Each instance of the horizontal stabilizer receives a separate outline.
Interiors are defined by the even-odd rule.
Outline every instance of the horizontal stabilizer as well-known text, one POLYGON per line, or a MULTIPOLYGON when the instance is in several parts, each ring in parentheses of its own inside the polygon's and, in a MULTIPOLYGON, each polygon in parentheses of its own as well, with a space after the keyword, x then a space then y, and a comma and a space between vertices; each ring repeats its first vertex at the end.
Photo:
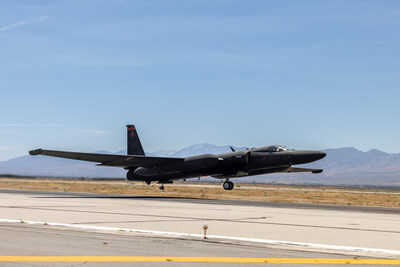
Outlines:
POLYGON ((289 167, 285 172, 291 173, 294 172, 305 172, 318 173, 322 173, 323 171, 323 169, 313 169, 303 168, 299 168, 289 167))

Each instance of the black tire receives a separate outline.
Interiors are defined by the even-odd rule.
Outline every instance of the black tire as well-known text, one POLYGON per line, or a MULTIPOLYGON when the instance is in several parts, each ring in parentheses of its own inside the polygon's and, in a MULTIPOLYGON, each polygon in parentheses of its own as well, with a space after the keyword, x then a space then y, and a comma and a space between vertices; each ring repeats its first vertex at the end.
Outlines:
POLYGON ((230 189, 231 187, 230 182, 228 181, 227 181, 223 183, 223 188, 226 190, 232 190, 230 189))
POLYGON ((234 187, 234 183, 232 182, 228 182, 230 183, 229 190, 232 190, 234 187))
POLYGON ((232 190, 234 188, 234 184, 232 182, 228 181, 227 181, 223 183, 223 188, 226 190, 232 190))

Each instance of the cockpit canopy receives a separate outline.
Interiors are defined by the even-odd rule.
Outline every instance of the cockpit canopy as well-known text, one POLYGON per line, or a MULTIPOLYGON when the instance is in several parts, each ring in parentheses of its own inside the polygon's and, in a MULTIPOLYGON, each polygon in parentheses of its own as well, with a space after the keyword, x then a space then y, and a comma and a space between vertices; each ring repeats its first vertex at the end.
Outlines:
POLYGON ((269 146, 257 149, 254 151, 261 152, 280 152, 287 151, 288 149, 282 146, 278 145, 271 145, 273 146, 269 146))
POLYGON ((276 146, 276 152, 278 152, 287 151, 287 148, 280 146, 276 146))

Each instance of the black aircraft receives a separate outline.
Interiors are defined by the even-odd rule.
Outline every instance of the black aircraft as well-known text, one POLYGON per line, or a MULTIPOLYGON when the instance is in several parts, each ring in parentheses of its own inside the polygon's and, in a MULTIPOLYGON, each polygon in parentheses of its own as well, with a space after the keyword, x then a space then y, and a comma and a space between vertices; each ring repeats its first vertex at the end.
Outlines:
POLYGON ((149 184, 154 180, 163 185, 159 188, 164 189, 163 184, 172 183, 173 180, 208 176, 220 179, 226 179, 222 186, 226 190, 233 190, 234 184, 228 179, 232 178, 256 175, 279 172, 302 172, 321 173, 323 169, 309 169, 292 167, 292 165, 304 164, 316 161, 325 157, 326 153, 318 151, 294 150, 289 150, 281 146, 274 145, 258 148, 254 148, 238 151, 231 147, 232 152, 217 155, 213 154, 207 154, 182 158, 146 156, 140 141, 134 125, 127 125, 127 155, 70 152, 39 149, 29 151, 30 155, 44 155, 99 163, 98 166, 120 167, 128 170, 126 177, 130 181, 143 181, 149 184))

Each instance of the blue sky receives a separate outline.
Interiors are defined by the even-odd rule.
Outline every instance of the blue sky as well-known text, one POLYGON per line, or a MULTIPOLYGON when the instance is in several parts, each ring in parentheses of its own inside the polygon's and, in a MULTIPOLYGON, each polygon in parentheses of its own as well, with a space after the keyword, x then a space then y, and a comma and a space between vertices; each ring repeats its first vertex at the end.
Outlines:
POLYGON ((193 1, 130 1, 114 0, 28 1, 2 0, 0 4, 0 161, 26 154, 29 149, 42 148, 93 152, 99 150, 117 151, 126 147, 125 124, 136 123, 145 150, 151 152, 162 149, 177 150, 193 144, 204 143, 253 147, 271 144, 280 144, 299 149, 319 149, 352 146, 365 151, 374 148, 393 153, 400 153, 400 1, 284 1, 237 1, 233 0, 193 1))

